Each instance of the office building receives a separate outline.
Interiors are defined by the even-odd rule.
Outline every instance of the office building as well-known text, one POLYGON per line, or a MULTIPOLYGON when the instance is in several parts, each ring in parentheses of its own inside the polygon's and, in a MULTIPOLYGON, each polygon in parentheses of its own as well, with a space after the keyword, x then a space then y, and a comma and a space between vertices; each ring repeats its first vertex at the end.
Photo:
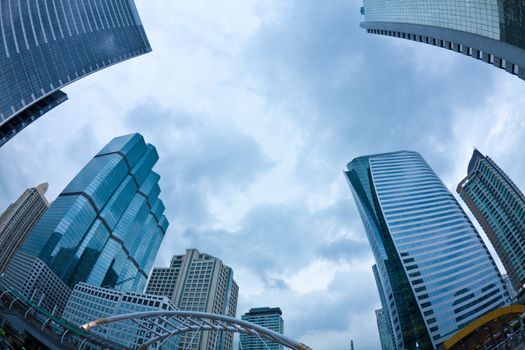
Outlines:
POLYGON ((452 50, 493 65, 519 77, 525 80, 525 18, 522 1, 496 0, 475 0, 471 1, 457 0, 446 1, 432 0, 413 0, 409 1, 393 0, 363 0, 363 6, 360 11, 364 16, 364 20, 360 25, 369 33, 392 36, 420 42, 452 50))
POLYGON ((418 153, 405 151, 359 157, 349 163, 345 172, 375 257, 379 277, 391 320, 397 348, 415 349, 417 344, 420 349, 433 349, 446 340, 449 336, 475 319, 484 314, 509 303, 508 296, 497 268, 481 238, 459 204, 431 168, 418 153))
POLYGON ((509 297, 512 303, 515 303, 517 300, 517 295, 518 297, 517 291, 516 291, 508 274, 504 274, 506 275, 503 275, 503 281, 507 289, 509 297))
MULTIPOLYGON (((102 319, 117 315, 151 311, 177 311, 169 298, 130 292, 125 292, 93 286, 83 283, 78 283, 73 290, 65 308, 63 315, 64 319, 79 327, 94 320, 102 319)), ((138 349, 140 345, 151 338, 155 328, 146 332, 137 323, 130 320, 100 326, 92 329, 95 334, 131 349, 138 349)), ((151 349, 176 349, 178 345, 178 336, 168 338, 161 346, 151 349)), ((162 331, 158 328, 157 333, 162 331)))
POLYGON ((37 257, 42 261, 63 281, 72 289, 78 282, 85 282, 94 286, 139 292, 143 291, 151 268, 168 225, 164 212, 164 205, 159 198, 160 190, 158 183, 160 176, 151 170, 159 158, 155 147, 145 143, 141 134, 131 134, 115 138, 100 151, 75 177, 52 204, 33 229, 20 249, 24 253, 37 257))
POLYGON ((395 340, 394 333, 392 326, 392 322, 388 310, 388 303, 382 286, 381 281, 378 270, 375 264, 372 268, 374 276, 382 307, 381 309, 375 311, 378 328, 379 333, 382 347, 382 350, 396 350, 395 344, 396 344, 395 340))
MULTIPOLYGON (((202 253, 195 249, 188 249, 185 255, 178 255, 173 257, 169 268, 154 268, 145 291, 146 294, 165 296, 171 299, 175 306, 180 310, 206 312, 235 317, 236 313, 238 294, 238 287, 233 278, 233 270, 218 259, 210 255, 202 253)), ((179 349, 198 350, 232 350, 233 344, 233 333, 225 332, 206 331, 199 333, 187 333, 182 336, 179 349)))
POLYGON ((0 277, 0 293, 10 290, 18 293, 20 297, 32 302, 52 314, 60 316, 63 312, 72 290, 62 281, 56 275, 43 261, 36 257, 18 251, 12 258, 4 273, 0 277))
POLYGON ((0 124, 0 147, 16 134, 35 120, 67 99, 67 95, 59 89, 94 72, 123 61, 152 51, 133 0, 85 1, 67 0, 13 1, 1 0, 0 5, 0 31, 2 38, 0 48, 0 124))
MULTIPOLYGON (((259 307, 261 308, 253 308, 249 310, 249 312, 241 316, 242 320, 256 324, 281 334, 284 334, 284 322, 282 316, 282 312, 280 308, 259 307)), ((255 335, 241 334, 240 337, 240 341, 239 350, 283 350, 284 346, 266 341, 264 341, 259 337, 255 335)))
POLYGON ((46 182, 35 187, 27 189, 15 202, 8 207, 0 217, 0 247, 2 247, 0 251, 0 274, 4 271, 16 251, 25 239, 31 229, 47 209, 49 204, 45 196, 48 186, 46 182))
POLYGON ((476 218, 489 238, 505 268, 515 289, 521 294, 525 281, 525 197, 518 187, 513 182, 491 158, 483 155, 475 149, 468 166, 468 176, 458 184, 457 191, 476 218))
POLYGON ((376 319, 379 335, 381 346, 381 350, 393 350, 397 349, 395 346, 395 342, 392 341, 391 324, 390 318, 388 316, 388 311, 383 309, 375 310, 376 319))

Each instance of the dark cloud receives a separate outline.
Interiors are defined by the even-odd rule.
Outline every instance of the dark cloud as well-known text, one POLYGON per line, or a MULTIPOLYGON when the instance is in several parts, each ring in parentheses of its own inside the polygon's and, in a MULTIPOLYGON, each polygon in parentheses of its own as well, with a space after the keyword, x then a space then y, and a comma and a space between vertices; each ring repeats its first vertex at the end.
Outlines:
POLYGON ((160 157, 156 170, 162 175, 162 198, 166 203, 170 219, 179 221, 186 225, 202 225, 213 219, 208 209, 209 199, 231 190, 240 191, 245 190, 261 174, 271 168, 272 164, 263 154, 259 145, 254 139, 231 126, 221 124, 213 121, 213 115, 197 114, 165 108, 152 101, 139 105, 129 112, 127 119, 129 126, 137 130, 142 130, 147 141, 155 145, 160 157))
POLYGON ((503 145, 494 158, 519 184, 525 184, 525 159, 508 150, 521 146, 525 128, 519 117, 523 109, 507 104, 498 107, 508 91, 515 91, 513 103, 525 96, 524 85, 512 84, 499 78, 504 73, 463 55, 401 39, 371 35, 359 28, 359 1, 337 0, 320 3, 296 0, 268 4, 276 14, 265 20, 264 5, 250 11, 251 2, 243 2, 251 17, 235 16, 231 20, 243 19, 240 24, 225 25, 205 2, 180 3, 166 1, 155 5, 143 1, 142 10, 148 33, 157 46, 152 54, 95 74, 72 85, 72 99, 31 125, 0 150, 0 209, 8 206, 26 187, 49 181, 53 197, 112 136, 138 131, 157 148, 160 158, 155 170, 161 175, 161 191, 170 225, 156 265, 167 265, 172 255, 193 247, 216 256, 232 267, 240 287, 239 315, 256 306, 279 306, 283 309, 287 335, 306 340, 316 349, 346 348, 352 337, 362 350, 379 348, 373 311, 379 304, 371 269, 372 259, 364 231, 342 171, 351 158, 370 153, 407 149, 419 151, 440 176, 456 180, 459 144, 465 139, 480 144, 490 137, 503 145), (317 286, 307 293, 295 284, 292 277, 319 261, 336 271, 326 286, 313 277, 303 283, 317 286), (251 37, 238 29, 257 27, 249 22, 260 12, 261 25, 251 37), (508 134, 498 129, 520 133, 510 142, 508 134), (182 6, 181 11, 167 10, 168 6, 182 6), (494 120, 480 114, 495 112, 494 120), (268 117, 284 123, 265 123, 268 117))
POLYGON ((272 289, 285 290, 289 289, 289 285, 282 279, 280 278, 269 278, 266 282, 266 284, 267 288, 272 289))
POLYGON ((320 6, 312 2, 292 1, 288 6, 280 25, 264 28, 250 44, 250 49, 245 51, 247 68, 251 72, 259 72, 266 93, 276 101, 290 100, 302 95, 315 109, 311 111, 319 116, 312 119, 296 116, 300 120, 304 118, 306 128, 312 130, 302 157, 307 161, 300 164, 302 170, 309 166, 308 160, 331 159, 338 161, 341 167, 354 157, 363 154, 404 149, 418 150, 446 171, 450 171, 451 163, 445 154, 437 151, 431 141, 446 142, 451 136, 451 124, 457 109, 472 110, 493 93, 491 86, 498 71, 490 66, 453 52, 405 40, 368 34, 357 25, 361 20, 358 2, 337 0, 320 6), (451 62, 440 69, 434 66, 440 63, 439 56, 451 62), (414 54, 424 51, 428 54, 421 57, 414 54), (427 69, 416 69, 416 64, 427 69))
POLYGON ((350 261, 358 260, 364 258, 364 257, 369 258, 371 257, 371 253, 370 248, 368 242, 360 241, 356 241, 352 239, 348 238, 344 238, 330 243, 320 248, 318 252, 320 256, 326 259, 332 260, 337 262, 343 260, 350 261))

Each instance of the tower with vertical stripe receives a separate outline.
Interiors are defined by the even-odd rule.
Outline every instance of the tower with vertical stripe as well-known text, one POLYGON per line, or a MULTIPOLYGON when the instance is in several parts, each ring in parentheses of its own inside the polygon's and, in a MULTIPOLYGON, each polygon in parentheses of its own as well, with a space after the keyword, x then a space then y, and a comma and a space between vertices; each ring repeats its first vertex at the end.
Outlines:
POLYGON ((482 315, 509 303, 508 295, 496 266, 480 236, 457 201, 426 162, 418 153, 407 151, 358 157, 348 164, 346 174, 375 256, 379 278, 386 301, 386 307, 391 320, 397 348, 415 349, 417 344, 420 349, 433 349, 446 340, 452 334, 482 315))
POLYGON ((35 120, 67 99, 66 94, 59 89, 89 74, 120 62, 150 52, 151 48, 133 0, 0 0, 0 147, 16 134, 35 120))

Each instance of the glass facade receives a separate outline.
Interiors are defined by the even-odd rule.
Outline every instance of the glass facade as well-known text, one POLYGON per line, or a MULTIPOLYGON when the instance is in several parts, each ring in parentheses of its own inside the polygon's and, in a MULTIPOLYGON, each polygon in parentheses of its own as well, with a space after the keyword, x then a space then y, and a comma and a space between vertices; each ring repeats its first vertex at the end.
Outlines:
POLYGON ((364 225, 366 233, 375 257, 377 272, 382 288, 379 289, 380 295, 384 295, 387 302, 386 308, 390 318, 394 335, 396 349, 415 349, 417 343, 424 349, 431 348, 432 344, 420 312, 414 295, 391 236, 387 227, 378 202, 370 172, 369 157, 361 157, 353 160, 347 167, 348 169, 345 173, 356 204, 364 225))
POLYGON ((497 0, 406 0, 364 0, 365 16, 365 21, 410 23, 447 28, 471 33, 499 40, 501 36, 500 33, 499 6, 497 0))
POLYGON ((475 150, 468 167, 468 176, 457 186, 457 191, 470 209, 486 233, 497 252, 510 278, 515 289, 521 293, 525 284, 525 197, 519 189, 491 158, 483 155, 477 150, 475 150))
POLYGON ((508 296, 497 268, 481 238, 456 200, 421 156, 414 152, 403 151, 392 153, 360 157, 350 162, 346 173, 376 258, 377 268, 386 299, 398 348, 414 349, 417 341, 421 349, 432 349, 444 341, 452 334, 483 314, 509 303, 508 296), (398 288, 403 288, 403 294, 396 293, 398 288), (371 202, 375 207, 372 211, 371 202))
MULTIPOLYGON (((281 334, 284 334, 284 322, 282 316, 282 312, 280 308, 275 308, 263 307, 261 308, 253 308, 247 313, 241 316, 242 320, 256 324, 281 334)), ((264 341, 256 335, 241 334, 240 339, 239 350, 284 350, 283 346, 275 343, 271 343, 268 341, 264 341)))
POLYGON ((0 0, 0 34, 2 38, 0 46, 0 132, 0 146, 22 129, 44 113, 68 99, 59 89, 68 84, 98 70, 131 58, 152 51, 133 0, 110 0, 106 1, 88 0, 0 0))
POLYGON ((66 187, 35 226, 21 248, 23 252, 39 257, 66 283, 72 288, 79 282, 85 282, 95 286, 120 289, 128 291, 143 291, 149 272, 168 226, 167 218, 163 215, 164 205, 159 198, 160 190, 158 183, 160 176, 151 170, 159 158, 154 146, 145 143, 143 137, 137 133, 115 138, 94 157, 66 187))
POLYGON ((360 25, 371 33, 394 36, 422 42, 457 51, 492 64, 520 77, 525 80, 525 14, 523 2, 514 0, 364 0, 362 11, 366 20, 360 25))

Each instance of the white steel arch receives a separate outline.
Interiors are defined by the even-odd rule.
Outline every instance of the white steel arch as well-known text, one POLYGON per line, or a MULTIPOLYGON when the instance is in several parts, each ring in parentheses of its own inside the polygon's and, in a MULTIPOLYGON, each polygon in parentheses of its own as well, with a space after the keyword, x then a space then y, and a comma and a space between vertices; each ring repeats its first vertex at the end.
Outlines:
POLYGON ((152 336, 139 349, 144 350, 155 344, 163 344, 168 338, 189 332, 212 331, 222 331, 249 334, 254 335, 294 350, 313 350, 305 344, 296 341, 276 332, 253 323, 222 315, 202 312, 184 311, 156 311, 152 312, 142 312, 119 315, 86 323, 81 328, 87 331, 93 328, 107 324, 128 321, 133 321, 146 331, 150 331, 152 336), (151 332, 152 329, 157 331, 151 332))

